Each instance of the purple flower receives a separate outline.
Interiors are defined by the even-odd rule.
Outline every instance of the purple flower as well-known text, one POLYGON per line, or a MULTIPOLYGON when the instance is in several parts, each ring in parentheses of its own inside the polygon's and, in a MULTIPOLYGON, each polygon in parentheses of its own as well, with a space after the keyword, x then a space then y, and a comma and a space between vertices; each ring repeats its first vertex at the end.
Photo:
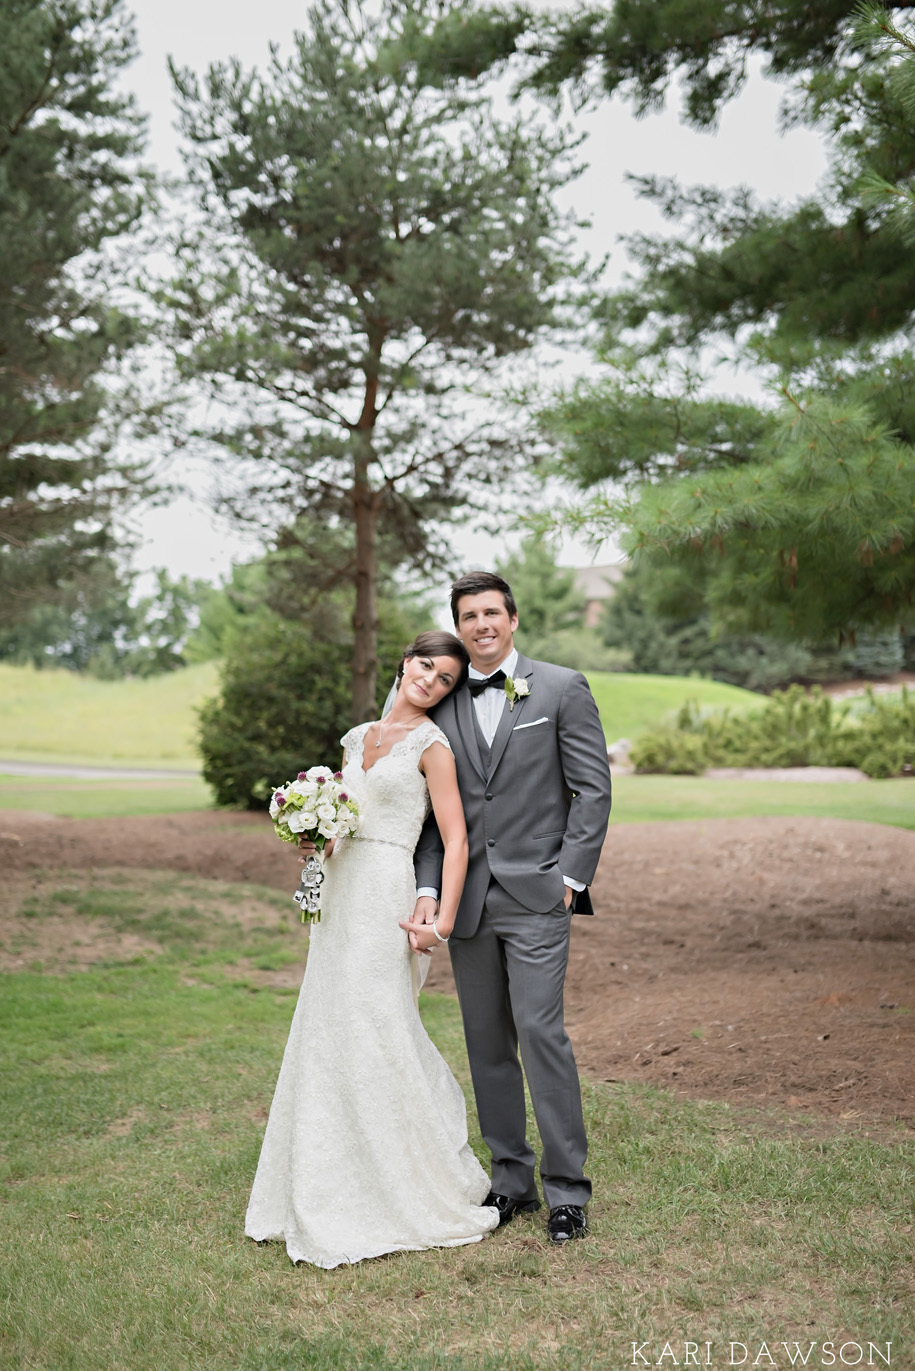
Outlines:
POLYGON ((300 771, 296 776, 297 781, 301 781, 307 779, 305 771, 300 771))
POLYGON ((341 802, 346 802, 349 798, 347 794, 341 791, 339 798, 341 802))
POLYGON ((338 781, 342 779, 342 771, 337 771, 333 773, 334 779, 338 781))
POLYGON ((276 791, 274 797, 274 801, 280 806, 284 805, 286 801, 284 796, 281 791, 276 791))

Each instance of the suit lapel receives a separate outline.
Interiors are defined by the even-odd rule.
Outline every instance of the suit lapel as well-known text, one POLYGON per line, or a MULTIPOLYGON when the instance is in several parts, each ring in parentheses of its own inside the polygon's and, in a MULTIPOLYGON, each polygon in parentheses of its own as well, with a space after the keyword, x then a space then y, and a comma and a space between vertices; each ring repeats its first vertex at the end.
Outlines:
POLYGON ((486 776, 477 741, 474 723, 472 698, 469 690, 465 686, 453 696, 456 724, 461 743, 468 758, 480 777, 485 780, 486 776))
MULTIPOLYGON (((517 701, 513 710, 507 705, 503 707, 502 716, 493 740, 488 780, 494 774, 500 762, 514 727, 519 723, 529 696, 523 696, 517 701)), ((531 661, 519 653, 513 679, 525 678, 530 686, 533 667, 531 661)))

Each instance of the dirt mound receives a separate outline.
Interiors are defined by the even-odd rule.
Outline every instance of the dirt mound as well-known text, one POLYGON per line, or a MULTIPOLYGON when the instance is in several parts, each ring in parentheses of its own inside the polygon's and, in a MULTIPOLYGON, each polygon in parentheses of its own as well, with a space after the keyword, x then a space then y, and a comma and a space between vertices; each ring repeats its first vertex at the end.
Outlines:
MULTIPOLYGON (((567 1019, 581 1070, 599 1080, 647 1082, 696 1096, 836 1114, 845 1120, 915 1120, 915 832, 849 821, 762 817, 612 827, 594 890, 596 918, 575 918, 567 988, 567 1019)), ((299 875, 295 852, 278 844, 263 816, 207 813, 122 819, 48 821, 35 814, 0 816, 0 865, 20 881, 36 874, 115 867, 165 868, 233 882, 246 881, 292 891, 299 875)), ((428 988, 454 991, 445 957, 436 957, 428 988)))

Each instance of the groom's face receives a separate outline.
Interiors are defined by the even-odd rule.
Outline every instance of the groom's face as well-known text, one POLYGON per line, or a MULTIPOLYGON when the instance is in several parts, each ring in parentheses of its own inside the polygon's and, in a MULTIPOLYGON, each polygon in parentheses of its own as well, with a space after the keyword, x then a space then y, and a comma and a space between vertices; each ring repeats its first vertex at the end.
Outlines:
POLYGON ((456 631, 468 650, 473 668, 487 674, 497 668, 513 649, 513 632, 518 626, 518 615, 509 615, 501 591, 486 591, 478 594, 463 596, 458 600, 456 631))

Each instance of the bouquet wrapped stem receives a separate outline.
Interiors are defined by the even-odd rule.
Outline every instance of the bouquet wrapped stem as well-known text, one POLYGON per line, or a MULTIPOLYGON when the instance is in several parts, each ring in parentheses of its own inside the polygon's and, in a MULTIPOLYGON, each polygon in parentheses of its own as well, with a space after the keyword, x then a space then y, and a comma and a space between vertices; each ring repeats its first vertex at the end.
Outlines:
POLYGON ((300 908, 302 922, 316 922, 321 919, 320 889, 324 879, 323 852, 328 840, 353 834, 358 826, 358 806, 342 787, 342 774, 319 766, 299 773, 296 779, 275 791, 270 804, 270 813, 277 835, 282 841, 298 843, 301 837, 313 842, 317 851, 306 856, 300 885, 293 898, 300 908))

